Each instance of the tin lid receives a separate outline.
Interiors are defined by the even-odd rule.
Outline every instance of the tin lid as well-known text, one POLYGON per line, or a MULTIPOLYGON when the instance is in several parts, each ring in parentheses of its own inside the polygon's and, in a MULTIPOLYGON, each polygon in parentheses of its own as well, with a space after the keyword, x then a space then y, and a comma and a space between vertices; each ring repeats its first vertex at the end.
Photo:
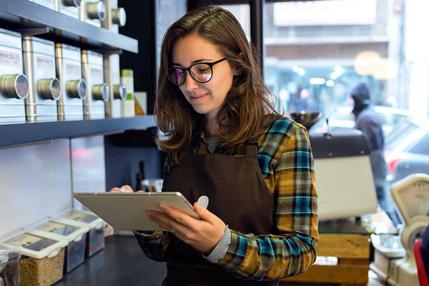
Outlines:
POLYGON ((67 245, 67 241, 63 240, 58 240, 54 238, 47 238, 40 235, 31 231, 29 231, 24 233, 2 242, 0 242, 0 246, 5 247, 8 249, 21 253, 23 255, 38 259, 55 256, 67 245))

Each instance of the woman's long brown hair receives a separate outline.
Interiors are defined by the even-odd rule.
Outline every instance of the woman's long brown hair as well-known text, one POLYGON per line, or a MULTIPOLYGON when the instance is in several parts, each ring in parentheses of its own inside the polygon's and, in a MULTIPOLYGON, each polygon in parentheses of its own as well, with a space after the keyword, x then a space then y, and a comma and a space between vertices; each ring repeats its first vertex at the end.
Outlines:
POLYGON ((194 111, 192 107, 186 100, 179 88, 169 82, 167 76, 168 67, 172 62, 172 50, 176 41, 192 33, 196 33, 218 47, 220 52, 226 57, 238 76, 234 76, 232 87, 226 97, 223 105, 217 115, 219 130, 216 136, 222 146, 233 146, 248 141, 255 140, 263 130, 263 119, 265 114, 275 111, 269 101, 269 92, 263 82, 259 67, 241 26, 234 16, 228 11, 219 7, 206 6, 189 12, 170 27, 164 36, 161 53, 161 61, 159 74, 157 95, 155 103, 154 111, 159 129, 166 135, 166 139, 156 140, 158 145, 163 151, 171 152, 175 161, 179 161, 179 154, 188 148, 193 136, 200 133, 204 125, 204 116, 194 111))

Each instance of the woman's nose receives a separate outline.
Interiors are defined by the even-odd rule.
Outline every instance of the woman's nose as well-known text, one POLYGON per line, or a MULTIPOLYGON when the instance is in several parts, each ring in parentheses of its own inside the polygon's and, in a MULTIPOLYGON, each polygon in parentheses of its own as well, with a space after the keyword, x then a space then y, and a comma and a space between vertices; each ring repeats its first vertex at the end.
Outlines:
POLYGON ((198 82, 197 82, 191 77, 189 72, 187 72, 186 75, 185 83, 184 83, 186 91, 190 91, 198 87, 198 82))

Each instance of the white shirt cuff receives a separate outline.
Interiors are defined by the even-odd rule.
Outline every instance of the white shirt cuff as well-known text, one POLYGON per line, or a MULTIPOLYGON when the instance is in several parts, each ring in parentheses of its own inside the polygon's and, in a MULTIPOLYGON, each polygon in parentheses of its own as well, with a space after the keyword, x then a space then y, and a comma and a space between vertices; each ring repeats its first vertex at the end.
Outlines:
POLYGON ((225 256, 228 250, 230 242, 231 242, 231 232, 227 225, 223 235, 221 239, 212 251, 208 256, 202 255, 204 258, 212 263, 216 263, 225 256))

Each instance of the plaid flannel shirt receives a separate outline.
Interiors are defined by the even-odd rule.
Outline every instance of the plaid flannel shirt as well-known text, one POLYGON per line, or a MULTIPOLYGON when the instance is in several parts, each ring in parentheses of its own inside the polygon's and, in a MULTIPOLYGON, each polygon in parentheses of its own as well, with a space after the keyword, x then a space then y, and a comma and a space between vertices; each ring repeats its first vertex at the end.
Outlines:
MULTIPOLYGON (((231 229, 231 241, 226 254, 217 264, 243 278, 261 280, 271 280, 293 275, 306 271, 315 262, 318 236, 317 195, 315 188, 314 166, 308 134, 303 126, 287 118, 280 118, 269 124, 265 133, 258 139, 258 161, 267 187, 276 201, 275 222, 279 234, 256 235, 240 233, 231 229)), ((165 252, 168 247, 168 233, 158 233, 151 236, 143 236, 136 234, 137 239, 141 247, 148 257, 158 261, 163 261, 167 259, 165 252)), ((201 139, 200 153, 204 154, 209 150, 201 139)))

